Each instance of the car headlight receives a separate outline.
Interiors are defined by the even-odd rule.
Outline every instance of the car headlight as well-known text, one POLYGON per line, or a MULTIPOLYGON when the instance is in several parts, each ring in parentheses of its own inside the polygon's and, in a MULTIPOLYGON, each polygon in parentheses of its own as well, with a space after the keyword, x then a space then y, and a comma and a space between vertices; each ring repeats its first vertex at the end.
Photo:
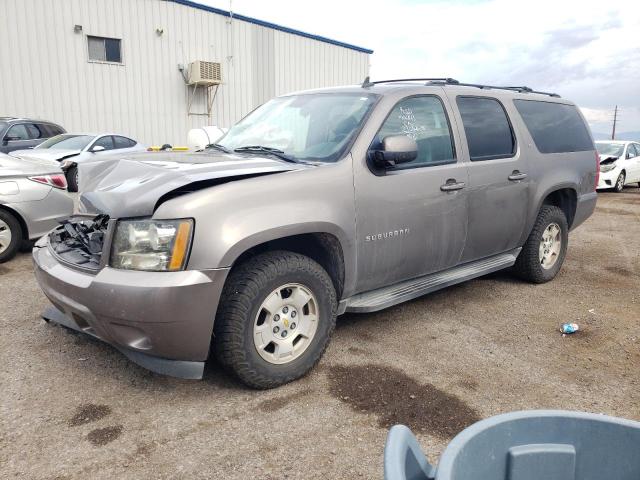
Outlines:
POLYGON ((616 167, 615 163, 610 163, 608 164, 604 164, 600 165, 600 171, 603 172, 607 172, 612 170, 616 167))
POLYGON ((193 232, 193 220, 189 219, 173 220, 146 220, 134 220, 118 221, 111 251, 110 265, 114 268, 135 270, 156 271, 175 271, 185 269, 193 232))

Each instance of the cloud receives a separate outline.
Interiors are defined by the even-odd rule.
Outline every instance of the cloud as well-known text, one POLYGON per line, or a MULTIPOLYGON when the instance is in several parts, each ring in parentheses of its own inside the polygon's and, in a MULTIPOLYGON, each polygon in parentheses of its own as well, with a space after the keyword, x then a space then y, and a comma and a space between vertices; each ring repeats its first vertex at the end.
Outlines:
MULTIPOLYGON (((640 130, 640 4, 637 0, 579 1, 538 0, 534 4, 507 0, 467 1, 372 0, 362 1, 325 0, 321 2, 234 0, 233 5, 236 12, 373 49, 375 53, 371 57, 371 78, 428 77, 446 76, 473 83, 524 85, 537 89, 557 92, 588 110, 610 111, 617 103, 625 113, 620 125, 621 131, 640 130)), ((230 2, 223 0, 199 0, 227 10, 230 2)))

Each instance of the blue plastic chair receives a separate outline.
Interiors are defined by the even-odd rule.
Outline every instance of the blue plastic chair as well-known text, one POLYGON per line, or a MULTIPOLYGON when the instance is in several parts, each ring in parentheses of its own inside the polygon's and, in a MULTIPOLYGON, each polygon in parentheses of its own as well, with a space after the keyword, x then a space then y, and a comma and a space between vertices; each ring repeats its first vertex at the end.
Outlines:
POLYGON ((640 422, 595 414, 565 411, 540 410, 508 413, 483 420, 469 427, 456 436, 447 447, 441 457, 437 468, 429 464, 415 437, 406 426, 396 425, 389 431, 384 456, 384 480, 640 480, 640 422))

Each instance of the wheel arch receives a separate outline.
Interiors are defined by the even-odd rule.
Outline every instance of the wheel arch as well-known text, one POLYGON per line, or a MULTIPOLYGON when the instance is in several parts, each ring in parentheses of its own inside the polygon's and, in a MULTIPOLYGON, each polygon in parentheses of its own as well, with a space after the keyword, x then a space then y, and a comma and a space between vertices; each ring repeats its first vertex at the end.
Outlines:
POLYGON ((276 250, 284 250, 305 255, 317 262, 327 271, 334 285, 338 300, 342 297, 345 287, 347 272, 345 257, 345 250, 342 243, 336 234, 325 231, 310 231, 306 232, 296 233, 288 235, 260 235, 242 242, 242 246, 238 245, 226 254, 226 263, 233 269, 255 255, 276 250))
POLYGON ((29 241, 29 231, 28 226, 24 218, 19 212, 12 208, 4 204, 0 204, 0 210, 4 211, 14 216, 19 223, 21 227, 22 233, 21 231, 23 241, 29 241))
POLYGON ((544 205, 551 205, 556 206, 562 210, 566 217, 569 228, 571 229, 576 213, 578 196, 576 186, 571 184, 565 184, 561 185, 557 185, 549 189, 542 195, 535 211, 535 216, 532 221, 531 227, 532 229, 535 219, 544 205))

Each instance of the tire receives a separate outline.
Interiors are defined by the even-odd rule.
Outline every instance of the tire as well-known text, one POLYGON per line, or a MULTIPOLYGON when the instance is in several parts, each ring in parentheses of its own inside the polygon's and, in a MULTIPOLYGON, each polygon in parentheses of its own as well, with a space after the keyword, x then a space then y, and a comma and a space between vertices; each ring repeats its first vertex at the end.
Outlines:
POLYGON ((68 169, 66 173, 67 182, 68 186, 68 192, 78 192, 78 170, 77 166, 73 166, 68 169))
POLYGON ((337 302, 335 288, 327 272, 315 261, 305 256, 287 251, 274 251, 255 256, 232 270, 223 290, 214 326, 213 348, 216 359, 249 387, 260 389, 274 388, 302 377, 314 367, 326 349, 335 326, 337 302), (297 351, 291 353, 291 359, 277 357, 281 350, 280 341, 284 346, 281 351, 286 351, 287 342, 276 334, 276 327, 280 336, 290 335, 288 339, 297 351), (297 316, 300 322, 298 331, 293 316, 296 309, 301 311, 297 316), (312 296, 305 304, 292 298, 306 298, 307 293, 312 296), (283 304, 292 301, 290 309, 285 315, 283 304), (313 324, 313 335, 303 336, 303 329, 307 334, 310 330, 313 324), (315 313, 316 321, 309 320, 315 313), (273 300, 273 306, 269 306, 269 299, 273 300))
POLYGON ((14 215, 4 210, 0 210, 0 263, 6 262, 14 257, 18 251, 22 243, 23 237, 23 232, 20 223, 14 215))
POLYGON ((568 244, 568 223, 564 212, 556 206, 544 205, 541 209, 535 222, 533 228, 514 265, 514 270, 519 277, 533 283, 544 283, 553 279, 559 271, 565 258, 568 244), (546 235, 556 230, 547 230, 554 225, 560 230, 557 236, 560 240, 559 246, 553 244, 556 255, 545 255, 547 266, 543 266, 543 252, 547 249, 542 245, 546 235))
POLYGON ((619 175, 616 181, 616 183, 613 189, 615 192, 619 193, 623 191, 624 189, 625 182, 626 178, 626 174, 623 170, 619 175))

